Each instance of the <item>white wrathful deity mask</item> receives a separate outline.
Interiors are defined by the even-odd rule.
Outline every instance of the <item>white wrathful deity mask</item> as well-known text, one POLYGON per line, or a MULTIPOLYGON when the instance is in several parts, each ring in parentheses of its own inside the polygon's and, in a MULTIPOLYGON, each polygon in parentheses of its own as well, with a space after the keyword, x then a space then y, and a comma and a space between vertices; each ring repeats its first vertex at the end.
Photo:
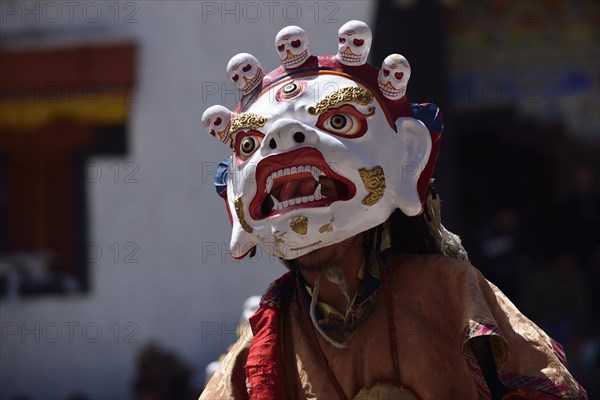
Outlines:
MULTIPOLYGON (((392 212, 397 208, 410 217, 422 212, 423 203, 437 154, 441 127, 434 132, 425 125, 434 119, 423 122, 413 116, 418 112, 431 109, 437 119, 437 108, 409 104, 405 96, 390 100, 378 87, 378 70, 360 60, 348 67, 338 55, 320 56, 297 65, 291 73, 282 58, 283 67, 270 72, 241 102, 231 116, 226 141, 233 151, 226 180, 226 199, 233 226, 230 246, 234 257, 241 258, 259 244, 268 253, 283 259, 292 259, 320 248, 340 242, 386 221, 392 212)), ((352 21, 339 30, 345 32, 352 28, 365 34, 367 25, 359 21, 352 21)), ((221 108, 210 107, 205 113, 203 121, 224 113, 221 108)), ((293 38, 300 28, 289 27, 280 31, 293 38)))

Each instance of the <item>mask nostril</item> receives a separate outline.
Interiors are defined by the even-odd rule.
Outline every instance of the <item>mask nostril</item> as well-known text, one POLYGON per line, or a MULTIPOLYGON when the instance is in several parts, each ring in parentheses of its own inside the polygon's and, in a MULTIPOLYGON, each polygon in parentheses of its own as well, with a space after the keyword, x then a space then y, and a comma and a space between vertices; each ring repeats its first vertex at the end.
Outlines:
POLYGON ((277 147, 276 141, 273 139, 275 138, 271 138, 269 142, 269 147, 272 149, 276 149, 277 147))
POLYGON ((301 143, 304 142, 305 138, 305 135, 301 132, 297 131, 299 132, 295 132, 293 137, 294 139, 297 143, 301 143))

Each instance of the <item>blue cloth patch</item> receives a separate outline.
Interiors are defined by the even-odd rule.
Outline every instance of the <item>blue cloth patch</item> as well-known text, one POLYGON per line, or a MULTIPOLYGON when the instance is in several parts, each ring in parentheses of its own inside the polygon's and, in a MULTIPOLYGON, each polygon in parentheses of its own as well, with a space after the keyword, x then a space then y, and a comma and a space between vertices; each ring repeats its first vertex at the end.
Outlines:
POLYGON ((442 117, 439 111, 439 107, 432 103, 428 103, 420 104, 412 103, 411 108, 413 113, 413 117, 422 121, 425 126, 432 132, 443 132, 443 122, 442 117))
POLYGON ((215 172, 214 177, 214 183, 216 191, 220 196, 227 188, 227 182, 228 170, 232 160, 231 155, 219 163, 215 172))

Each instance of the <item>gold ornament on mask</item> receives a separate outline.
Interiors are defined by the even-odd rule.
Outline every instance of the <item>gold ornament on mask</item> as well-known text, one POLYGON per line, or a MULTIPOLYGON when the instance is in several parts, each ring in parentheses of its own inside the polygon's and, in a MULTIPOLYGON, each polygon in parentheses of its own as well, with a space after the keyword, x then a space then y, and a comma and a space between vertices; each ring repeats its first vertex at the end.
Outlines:
MULTIPOLYGON (((363 106, 367 106, 373 102, 373 94, 367 90, 363 88, 352 86, 339 89, 327 95, 314 106, 309 107, 308 112, 313 115, 319 115, 331 108, 335 107, 339 104, 352 102, 363 106)), ((375 111, 370 109, 370 113, 375 111)))
POLYGON ((243 112, 234 117, 231 123, 230 128, 230 134, 233 140, 233 134, 241 130, 255 130, 265 125, 267 121, 267 118, 258 114, 254 113, 247 112, 243 112))
POLYGON ((287 231, 280 233, 279 231, 275 231, 273 235, 275 240, 275 243, 280 244, 285 244, 285 240, 284 237, 287 233, 287 231))
POLYGON ((245 218, 243 201, 241 197, 237 197, 234 201, 234 206, 238 219, 239 220, 242 227, 246 232, 251 233, 253 232, 253 228, 246 222, 245 218))
POLYGON ((291 221, 290 226, 293 231, 300 235, 305 235, 307 232, 307 217, 303 216, 299 216, 301 217, 296 217, 291 221))
POLYGON ((371 206, 375 204, 383 197, 385 189, 385 178, 383 169, 380 165, 368 170, 364 168, 359 169, 359 173, 366 191, 369 193, 362 201, 363 205, 371 206))
POLYGON ((320 233, 330 232, 333 231, 333 226, 331 222, 326 224, 325 224, 320 227, 319 230, 320 233))

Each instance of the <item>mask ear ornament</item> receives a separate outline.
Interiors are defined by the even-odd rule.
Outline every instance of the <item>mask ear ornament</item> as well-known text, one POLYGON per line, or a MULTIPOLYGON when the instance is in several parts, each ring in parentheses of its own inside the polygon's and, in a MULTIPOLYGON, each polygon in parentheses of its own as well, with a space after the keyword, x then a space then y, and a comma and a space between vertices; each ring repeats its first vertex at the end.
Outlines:
POLYGON ((386 172, 394 173, 394 181, 404 183, 396 186, 398 191, 394 193, 395 202, 398 208, 407 216, 415 216, 420 214, 423 209, 423 204, 418 192, 417 183, 431 155, 432 149, 432 139, 429 131, 421 121, 411 117, 401 117, 396 120, 396 130, 400 138, 402 144, 399 156, 403 161, 399 168, 386 172))

